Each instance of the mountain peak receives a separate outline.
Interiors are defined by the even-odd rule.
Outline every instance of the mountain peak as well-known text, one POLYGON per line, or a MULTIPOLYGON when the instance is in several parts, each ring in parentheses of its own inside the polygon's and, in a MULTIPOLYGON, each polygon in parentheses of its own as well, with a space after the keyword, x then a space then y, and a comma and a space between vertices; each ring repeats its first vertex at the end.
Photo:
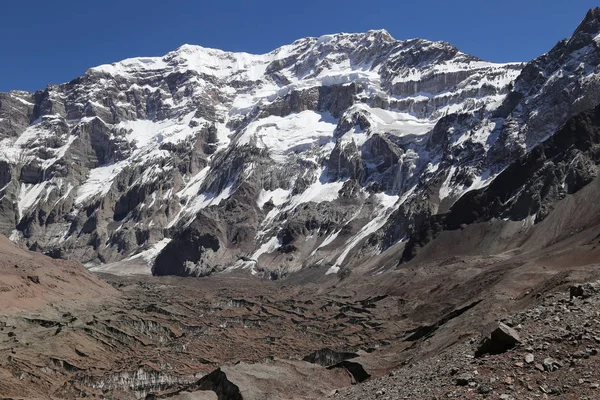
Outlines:
POLYGON ((345 40, 357 41, 368 40, 375 40, 387 42, 392 42, 396 41, 387 30, 383 29, 377 30, 371 30, 364 32, 347 33, 345 32, 321 35, 320 37, 314 38, 310 38, 300 39, 300 41, 309 39, 316 40, 316 44, 320 44, 328 42, 337 41, 337 42, 345 40))
POLYGON ((569 51, 575 51, 593 43, 600 35, 600 8, 594 8, 589 10, 584 18, 574 32, 572 36, 567 43, 567 47, 569 51))
POLYGON ((370 30, 366 33, 379 37, 380 37, 388 41, 393 41, 396 39, 385 29, 379 29, 377 30, 370 30))
POLYGON ((589 10, 584 18, 574 33, 581 32, 587 33, 589 34, 596 33, 600 32, 600 6, 589 10))

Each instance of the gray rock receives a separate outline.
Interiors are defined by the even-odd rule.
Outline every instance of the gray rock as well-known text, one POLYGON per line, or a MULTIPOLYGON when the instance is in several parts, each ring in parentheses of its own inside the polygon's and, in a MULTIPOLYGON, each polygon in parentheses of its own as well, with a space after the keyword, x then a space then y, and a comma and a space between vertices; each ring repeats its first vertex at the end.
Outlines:
POLYGON ((469 385, 469 383, 473 381, 473 375, 468 373, 458 375, 455 379, 455 382, 457 386, 465 386, 469 385))
POLYGON ((481 341, 476 351, 476 356, 478 357, 487 354, 500 354, 512 348, 522 342, 517 332, 513 329, 502 323, 499 323, 497 327, 492 330, 490 334, 481 341))
POLYGON ((594 295, 598 292, 598 288, 594 285, 590 283, 584 283, 586 284, 574 285, 569 288, 569 294, 571 299, 576 298, 580 298, 585 299, 590 297, 594 295))
POLYGON ((530 364, 534 362, 534 355, 530 353, 526 354, 524 359, 527 364, 530 364))

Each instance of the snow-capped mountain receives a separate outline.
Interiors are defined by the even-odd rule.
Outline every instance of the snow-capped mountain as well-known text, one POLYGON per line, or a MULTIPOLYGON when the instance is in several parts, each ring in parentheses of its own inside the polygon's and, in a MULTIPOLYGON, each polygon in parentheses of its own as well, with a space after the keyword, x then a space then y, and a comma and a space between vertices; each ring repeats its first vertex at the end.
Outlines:
POLYGON ((93 68, 71 82, 34 93, 12 92, 0 95, 0 232, 52 256, 78 259, 98 269, 121 273, 142 272, 160 274, 201 275, 235 267, 275 278, 303 268, 314 267, 333 274, 410 237, 428 217, 444 212, 465 193, 488 186, 503 169, 556 131, 572 114, 597 105, 600 56, 597 42, 599 11, 591 11, 571 39, 558 44, 552 51, 529 63, 494 64, 463 53, 449 44, 418 39, 397 41, 384 31, 305 38, 261 56, 185 45, 163 57, 130 59, 93 68))

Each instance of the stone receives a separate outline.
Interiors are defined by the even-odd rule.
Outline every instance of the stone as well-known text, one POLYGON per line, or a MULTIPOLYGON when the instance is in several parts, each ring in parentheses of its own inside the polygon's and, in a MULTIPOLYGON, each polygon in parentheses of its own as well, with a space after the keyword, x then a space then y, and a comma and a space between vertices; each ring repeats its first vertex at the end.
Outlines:
POLYGON ((499 323, 497 327, 486 337, 481 341, 477 350, 474 356, 479 357, 485 354, 500 354, 512 348, 522 342, 517 331, 503 323, 499 323))
POLYGON ((563 366, 560 362, 550 357, 543 359, 543 367, 545 371, 550 372, 551 372, 560 368, 563 366))
POLYGON ((455 382, 457 386, 467 386, 473 379, 473 375, 468 373, 464 373, 456 377, 455 382))
POLYGON ((492 392, 493 391, 492 387, 488 385, 483 384, 479 386, 477 390, 479 394, 487 394, 492 392))
POLYGON ((538 363, 539 364, 535 364, 535 368, 540 371, 542 372, 546 371, 545 370, 543 365, 538 363))
POLYGON ((580 298, 585 299, 590 297, 594 295, 598 291, 596 286, 589 283, 574 285, 569 288, 570 299, 576 298, 580 298))
POLYGON ((524 358, 526 363, 529 364, 533 363, 535 359, 534 355, 530 353, 527 353, 524 358))

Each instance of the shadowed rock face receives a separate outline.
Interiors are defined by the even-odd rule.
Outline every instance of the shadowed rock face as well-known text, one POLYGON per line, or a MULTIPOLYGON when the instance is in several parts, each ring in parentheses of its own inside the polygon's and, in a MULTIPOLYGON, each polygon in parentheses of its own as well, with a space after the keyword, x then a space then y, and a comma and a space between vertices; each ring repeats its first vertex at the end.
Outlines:
POLYGON ((207 275, 213 272, 211 264, 205 267, 209 269, 205 272, 200 272, 204 269, 204 264, 198 264, 201 260, 206 259, 205 252, 217 252, 220 246, 218 238, 209 234, 202 235, 197 231, 191 229, 187 229, 167 245, 163 251, 158 256, 152 269, 153 275, 171 275, 190 276, 207 275), (185 267, 181 270, 174 269, 178 267, 185 267))
POLYGON ((219 400, 242 400, 243 398, 238 387, 227 379, 226 374, 219 369, 207 375, 200 380, 197 385, 199 390, 209 390, 215 392, 217 395, 219 400))
POLYGON ((354 353, 344 352, 337 352, 331 349, 326 348, 314 352, 307 356, 303 358, 303 362, 304 361, 321 365, 326 367, 334 365, 346 360, 358 357, 358 354, 354 353))
POLYGON ((331 366, 327 369, 342 368, 349 372, 348 373, 352 375, 354 383, 360 383, 365 381, 370 378, 370 374, 367 373, 364 368, 360 363, 349 361, 343 361, 331 366))
POLYGON ((487 188, 468 193, 455 203, 448 213, 430 216, 410 238, 405 248, 402 260, 407 261, 416 255, 419 247, 425 245, 443 231, 459 229, 462 225, 498 219, 505 219, 520 221, 532 216, 534 222, 539 223, 552 211, 556 203, 567 195, 577 192, 597 176, 597 167, 600 162, 600 105, 592 110, 584 112, 570 119, 557 133, 506 168, 487 188))
POLYGON ((485 354, 501 354, 521 343, 521 339, 516 331, 503 323, 500 323, 496 328, 492 330, 490 334, 482 340, 475 354, 476 357, 480 357, 485 354))

